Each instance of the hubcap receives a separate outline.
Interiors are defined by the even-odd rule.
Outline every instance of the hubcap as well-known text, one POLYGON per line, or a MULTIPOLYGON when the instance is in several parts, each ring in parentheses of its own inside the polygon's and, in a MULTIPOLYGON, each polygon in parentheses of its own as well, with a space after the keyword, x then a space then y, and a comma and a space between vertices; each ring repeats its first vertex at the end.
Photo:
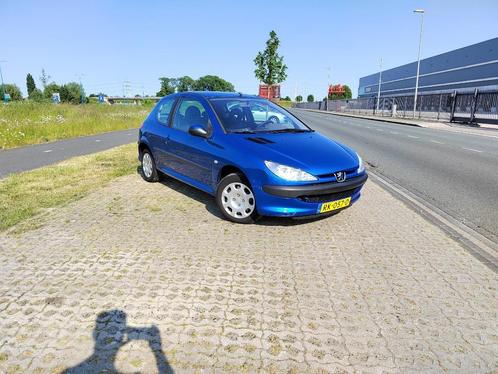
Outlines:
POLYGON ((150 178, 152 175, 153 170, 153 166, 152 159, 149 153, 145 153, 143 156, 142 162, 142 166, 144 174, 147 178, 150 178))
POLYGON ((222 200, 222 204, 226 212, 231 216, 237 218, 245 218, 251 215, 255 208, 255 201, 254 196, 249 187, 242 183, 238 182, 228 184, 223 190, 221 198, 222 200))

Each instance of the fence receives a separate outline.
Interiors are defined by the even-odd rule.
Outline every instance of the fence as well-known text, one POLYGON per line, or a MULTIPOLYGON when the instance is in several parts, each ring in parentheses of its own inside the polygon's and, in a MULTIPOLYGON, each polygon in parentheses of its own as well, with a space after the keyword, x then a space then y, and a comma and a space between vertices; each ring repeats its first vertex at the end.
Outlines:
MULTIPOLYGON (((470 123, 485 123, 498 124, 498 91, 480 91, 476 89, 474 92, 461 92, 430 94, 422 94, 417 96, 417 107, 415 113, 415 118, 470 123)), ((297 103, 293 106, 298 108, 322 110, 358 114, 408 118, 413 118, 414 96, 406 96, 381 97, 377 106, 377 98, 373 97, 344 100, 325 100, 320 102, 302 103, 297 103)))

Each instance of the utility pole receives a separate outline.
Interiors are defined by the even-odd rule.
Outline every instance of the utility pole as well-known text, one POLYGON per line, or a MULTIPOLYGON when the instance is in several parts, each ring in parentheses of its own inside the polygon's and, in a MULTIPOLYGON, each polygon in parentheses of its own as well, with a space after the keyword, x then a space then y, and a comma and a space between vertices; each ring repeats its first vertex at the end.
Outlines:
POLYGON ((2 73, 1 64, 3 62, 8 62, 5 60, 0 60, 0 71, 1 89, 1 100, 4 101, 5 99, 5 87, 2 73))
POLYGON ((420 59, 422 42, 423 28, 423 24, 425 11, 422 9, 417 9, 413 11, 413 12, 421 15, 420 28, 419 42, 418 53, 417 68, 416 77, 415 92, 414 101, 413 114, 413 118, 415 118, 416 114, 416 110, 418 91, 419 80, 420 64, 420 59))
POLYGON ((379 70, 379 74, 378 89, 377 98, 376 109, 376 113, 378 112, 379 108, 380 97, 381 91, 382 73, 382 56, 380 59, 379 70))

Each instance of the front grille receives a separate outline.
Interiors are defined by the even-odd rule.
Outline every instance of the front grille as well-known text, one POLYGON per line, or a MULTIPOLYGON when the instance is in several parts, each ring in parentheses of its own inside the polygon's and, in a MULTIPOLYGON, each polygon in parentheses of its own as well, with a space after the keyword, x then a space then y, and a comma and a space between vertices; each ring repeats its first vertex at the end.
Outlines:
POLYGON ((341 199, 352 196, 354 194, 359 191, 359 188, 355 188, 357 189, 353 189, 336 193, 325 194, 319 195, 307 195, 301 196, 298 198, 305 202, 316 203, 320 203, 333 201, 341 199))

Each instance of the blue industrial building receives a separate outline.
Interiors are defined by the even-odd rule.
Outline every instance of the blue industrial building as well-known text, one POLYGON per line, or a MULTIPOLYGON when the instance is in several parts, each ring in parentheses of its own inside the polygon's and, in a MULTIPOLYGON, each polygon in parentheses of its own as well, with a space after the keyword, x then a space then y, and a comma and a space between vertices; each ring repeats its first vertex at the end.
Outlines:
MULTIPOLYGON (((432 93, 443 93, 456 91, 463 92, 472 91, 477 88, 481 90, 498 90, 498 37, 489 40, 445 53, 421 60, 420 65, 419 94, 432 93)), ((397 96, 414 94, 416 77, 417 61, 384 71, 381 77, 381 96, 397 96)), ((378 92, 379 72, 376 73, 359 79, 358 97, 376 96, 378 92)))

